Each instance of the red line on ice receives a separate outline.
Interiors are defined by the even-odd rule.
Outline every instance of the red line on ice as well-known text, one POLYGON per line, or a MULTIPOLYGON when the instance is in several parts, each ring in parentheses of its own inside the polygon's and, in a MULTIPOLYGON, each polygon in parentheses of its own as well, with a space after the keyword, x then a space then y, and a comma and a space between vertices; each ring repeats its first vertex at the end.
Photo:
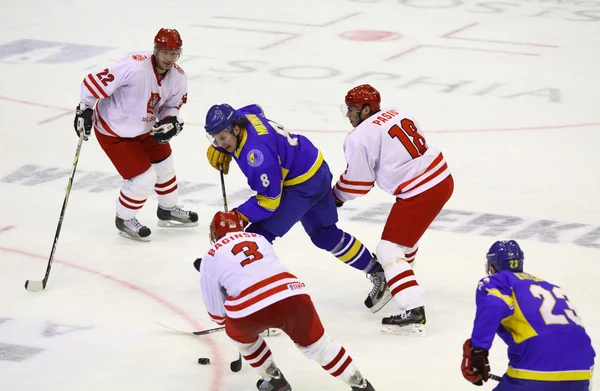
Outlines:
MULTIPOLYGON (((174 304, 159 296, 139 286, 127 281, 118 278, 112 275, 64 261, 54 259, 54 263, 70 268, 90 274, 121 286, 122 287, 133 291, 162 306, 168 310, 178 315, 183 319, 194 329, 202 329, 204 327, 194 320, 192 316, 174 304)), ((208 338, 199 338, 199 340, 207 344, 211 350, 212 356, 216 358, 216 365, 212 368, 210 372, 213 376, 210 391, 221 391, 222 389, 224 374, 222 369, 223 365, 223 360, 215 342, 208 338)), ((0 251, 8 252, 46 261, 47 257, 42 256, 17 249, 9 248, 0 246, 0 251)), ((8 226, 0 230, 7 230, 8 226)))

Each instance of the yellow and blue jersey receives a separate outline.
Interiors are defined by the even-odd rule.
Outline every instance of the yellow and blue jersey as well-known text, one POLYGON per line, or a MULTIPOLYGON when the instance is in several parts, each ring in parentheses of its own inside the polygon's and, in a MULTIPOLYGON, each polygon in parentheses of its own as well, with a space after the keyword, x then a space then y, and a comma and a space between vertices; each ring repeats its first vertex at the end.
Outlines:
POLYGON ((289 133, 279 124, 266 118, 260 106, 253 104, 241 108, 235 111, 239 117, 247 119, 246 130, 242 132, 239 146, 233 155, 243 173, 247 178, 248 184, 257 194, 246 201, 237 208, 239 212, 248 217, 251 222, 257 222, 268 218, 278 207, 281 201, 283 186, 291 186, 303 183, 313 176, 323 163, 323 155, 306 137, 289 133))
POLYGON ((471 338, 472 346, 490 349, 495 333, 508 345, 509 367, 506 374, 512 378, 542 381, 574 381, 591 379, 595 353, 590 340, 577 313, 560 287, 529 274, 502 271, 479 281, 476 296, 477 311, 471 338))

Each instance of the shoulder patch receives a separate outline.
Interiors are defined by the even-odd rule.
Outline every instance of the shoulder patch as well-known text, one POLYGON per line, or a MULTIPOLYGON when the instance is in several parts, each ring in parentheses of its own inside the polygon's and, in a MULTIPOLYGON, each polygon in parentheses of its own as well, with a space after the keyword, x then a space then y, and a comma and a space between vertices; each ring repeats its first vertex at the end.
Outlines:
POLYGON ((478 284, 478 290, 482 290, 483 286, 488 283, 490 282, 490 281, 489 277, 484 277, 486 278, 481 279, 478 284))
POLYGON ((247 157, 247 161, 248 165, 255 168, 261 166, 264 161, 264 155, 260 150, 256 149, 253 149, 248 152, 247 157))
POLYGON ((147 56, 140 54, 133 54, 131 58, 137 61, 143 61, 147 59, 147 56))
POLYGON ((177 70, 180 74, 185 75, 185 73, 183 69, 178 65, 175 63, 173 67, 177 70))

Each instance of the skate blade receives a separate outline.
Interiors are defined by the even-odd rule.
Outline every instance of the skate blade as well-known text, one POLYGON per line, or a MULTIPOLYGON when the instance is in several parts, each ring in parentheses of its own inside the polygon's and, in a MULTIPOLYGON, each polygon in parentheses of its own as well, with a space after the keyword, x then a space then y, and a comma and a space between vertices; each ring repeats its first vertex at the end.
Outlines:
POLYGON ((120 236, 127 239, 139 241, 147 242, 151 241, 150 236, 146 237, 140 237, 132 236, 126 233, 121 231, 117 231, 119 236, 120 236))
POLYGON ((390 290, 386 289, 385 293, 384 291, 384 296, 374 305, 370 308, 371 313, 375 313, 382 309, 392 298, 393 297, 390 290))
POLYGON ((385 334, 392 335, 414 336, 419 337, 426 336, 427 334, 424 324, 410 324, 405 326, 389 325, 382 325, 381 331, 385 334))
POLYGON ((259 334, 260 336, 265 337, 270 337, 279 335, 283 332, 279 329, 275 328, 268 328, 259 334))
POLYGON ((176 228, 193 227, 198 226, 199 222, 194 222, 184 223, 172 220, 158 220, 157 226, 165 228, 176 228))

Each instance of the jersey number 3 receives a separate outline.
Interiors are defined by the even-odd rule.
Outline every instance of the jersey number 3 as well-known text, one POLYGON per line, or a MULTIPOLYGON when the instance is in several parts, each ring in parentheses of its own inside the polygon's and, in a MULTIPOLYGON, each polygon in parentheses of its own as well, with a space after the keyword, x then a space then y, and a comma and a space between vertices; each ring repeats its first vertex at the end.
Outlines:
POLYGON ((393 125, 388 132, 391 138, 397 138, 401 142, 413 159, 423 155, 427 149, 425 138, 420 134, 419 134, 415 124, 412 120, 405 118, 401 120, 400 126, 396 125, 393 125))
POLYGON ((258 250, 258 246, 256 242, 250 241, 245 241, 239 243, 232 247, 231 251, 233 255, 237 255, 242 253, 247 257, 239 263, 243 267, 258 260, 263 259, 263 254, 258 250))

